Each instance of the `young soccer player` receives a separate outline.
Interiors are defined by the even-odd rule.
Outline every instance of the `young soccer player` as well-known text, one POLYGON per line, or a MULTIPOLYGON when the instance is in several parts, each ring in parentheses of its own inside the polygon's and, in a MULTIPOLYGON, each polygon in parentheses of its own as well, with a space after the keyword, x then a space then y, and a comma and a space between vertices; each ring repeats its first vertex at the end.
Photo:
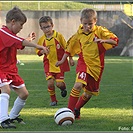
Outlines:
POLYGON ((28 92, 25 86, 24 81, 19 75, 17 65, 16 66, 17 60, 16 56, 17 54, 17 49, 23 49, 25 46, 34 47, 41 50, 45 53, 47 54, 48 53, 48 49, 46 47, 37 45, 37 44, 32 43, 29 41, 35 39, 35 35, 36 34, 32 33, 28 36, 27 40, 17 36, 16 34, 21 30, 23 29, 23 26, 27 19, 25 15, 19 8, 15 7, 9 11, 8 12, 6 15, 6 26, 3 26, 0 30, 0 92, 1 90, 0 99, 0 127, 3 128, 16 128, 15 124, 13 123, 16 121, 19 123, 24 123, 23 120, 24 119, 19 118, 19 114, 23 107, 24 107, 26 100, 28 96, 28 92), (12 109, 11 110, 9 116, 8 114, 8 110, 10 95, 10 87, 15 91, 18 96, 15 101, 12 109))
POLYGON ((68 108, 69 108, 74 112, 75 116, 76 119, 80 118, 80 110, 90 99, 93 95, 97 96, 99 93, 99 86, 104 67, 104 58, 106 50, 116 47, 118 44, 118 40, 117 36, 110 31, 104 27, 96 25, 97 19, 97 13, 95 10, 86 8, 81 11, 81 19, 80 17, 81 24, 78 29, 78 30, 68 41, 68 46, 66 52, 63 57, 62 60, 57 62, 55 66, 59 66, 66 60, 67 56, 74 56, 76 53, 79 56, 76 69, 77 74, 76 79, 74 86, 71 91, 68 104, 68 108), (80 97, 81 88, 84 91, 80 97))
MULTIPOLYGON (((51 101, 50 102, 50 106, 56 106, 58 101, 57 100, 55 91, 55 87, 54 83, 61 91, 61 95, 62 97, 66 97, 67 94, 66 85, 64 81, 64 76, 65 72, 70 71, 70 70, 67 58, 62 65, 58 67, 55 66, 55 63, 61 59, 64 53, 66 48, 66 44, 67 44, 62 34, 52 29, 54 25, 52 19, 50 16, 44 16, 39 19, 39 23, 40 27, 44 34, 41 36, 38 42, 38 45, 45 46, 49 48, 49 54, 45 56, 42 52, 42 50, 38 50, 37 48, 36 52, 38 56, 42 56, 44 55, 43 62, 44 64, 44 69, 47 82, 48 90, 50 97, 51 101)), ((70 60, 71 61, 73 61, 71 57, 70 60)))

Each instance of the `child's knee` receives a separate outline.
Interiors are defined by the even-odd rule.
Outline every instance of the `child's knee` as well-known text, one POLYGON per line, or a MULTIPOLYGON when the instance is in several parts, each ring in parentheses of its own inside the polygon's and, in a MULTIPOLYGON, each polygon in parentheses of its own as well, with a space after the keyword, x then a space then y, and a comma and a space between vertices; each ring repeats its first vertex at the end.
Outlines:
POLYGON ((27 90, 23 92, 22 99, 25 100, 28 98, 29 94, 29 92, 27 90))
POLYGON ((78 82, 76 82, 74 86, 74 88, 80 91, 83 87, 83 84, 78 82))
POLYGON ((59 88, 65 87, 65 83, 63 82, 56 82, 56 86, 59 88))
POLYGON ((82 94, 88 99, 90 99, 92 96, 92 94, 89 94, 85 92, 82 94))

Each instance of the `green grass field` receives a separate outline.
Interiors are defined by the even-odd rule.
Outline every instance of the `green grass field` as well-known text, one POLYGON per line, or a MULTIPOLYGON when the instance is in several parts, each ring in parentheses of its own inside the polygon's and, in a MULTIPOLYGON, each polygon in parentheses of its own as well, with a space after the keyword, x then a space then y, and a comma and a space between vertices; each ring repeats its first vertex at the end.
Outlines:
MULTIPOLYGON (((102 2, 98 1, 92 2, 94 1, 85 1, 87 2, 79 1, 80 2, 76 1, 60 1, 54 0, 56 1, 1 1, 0 4, 0 10, 9 10, 15 6, 17 6, 21 8, 23 10, 80 10, 84 8, 96 8, 94 9, 99 10, 99 8, 93 5, 101 4, 101 3, 106 5, 106 4, 110 5, 109 4, 113 6, 115 4, 117 4, 123 6, 123 10, 125 13, 126 14, 131 17, 133 16, 133 13, 132 8, 133 4, 130 4, 127 0, 127 2, 125 1, 117 3, 119 2, 117 1, 118 2, 112 1, 103 2, 105 1, 102 2)), ((107 6, 103 7, 106 8, 106 7, 107 6)), ((105 10, 104 8, 103 10, 105 10)))
MULTIPOLYGON (((56 92, 58 101, 58 106, 53 107, 49 106, 50 100, 49 95, 47 91, 47 86, 44 75, 43 70, 42 58, 35 55, 18 55, 18 59, 26 65, 18 65, 20 75, 25 81, 25 83, 30 94, 28 98, 25 106, 21 112, 21 116, 27 124, 25 125, 16 124, 18 129, 11 129, 6 130, 0 129, 0 132, 7 131, 66 131, 124 131, 129 131, 133 130, 132 107, 132 97, 133 91, 132 93, 133 76, 132 78, 133 71, 133 67, 132 63, 133 59, 130 57, 115 57, 107 56, 105 59, 105 68, 100 86, 100 92, 99 96, 95 96, 82 108, 81 113, 81 119, 74 121, 73 125, 67 126, 58 126, 54 121, 54 114, 58 109, 63 107, 67 107, 67 104, 70 91, 74 84, 75 78, 75 66, 71 68, 71 72, 66 73, 65 78, 66 83, 68 91, 68 94, 66 98, 62 98, 60 95, 60 90, 56 88, 56 92)), ((16 94, 13 92, 11 92, 10 105, 10 110, 16 97, 16 94)))

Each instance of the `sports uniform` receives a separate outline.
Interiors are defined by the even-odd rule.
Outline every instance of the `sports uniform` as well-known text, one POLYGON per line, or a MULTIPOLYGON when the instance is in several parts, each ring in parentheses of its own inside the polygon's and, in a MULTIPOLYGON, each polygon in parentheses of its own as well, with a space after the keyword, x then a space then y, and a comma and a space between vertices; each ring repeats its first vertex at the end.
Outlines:
POLYGON ((11 84, 11 86, 18 88, 22 88, 20 87, 25 86, 24 83, 23 79, 18 75, 18 69, 16 65, 17 61, 16 55, 17 53, 17 49, 23 49, 22 43, 24 39, 19 37, 18 37, 14 34, 5 26, 3 26, 0 30, 0 87, 1 87, 7 84, 11 84))
POLYGON ((23 28, 24 23, 26 23, 27 19, 25 15, 20 9, 15 6, 12 9, 7 12, 5 21, 7 26, 3 26, 0 30, 0 91, 1 89, 0 98, 0 128, 16 128, 14 122, 23 123, 24 125, 23 119, 19 118, 19 114, 24 106, 26 102, 26 100, 29 94, 28 91, 25 86, 24 81, 19 75, 18 72, 17 65, 16 67, 17 61, 17 57, 16 59, 17 54, 17 50, 19 49, 23 50, 24 46, 32 47, 40 49, 45 53, 48 53, 48 49, 46 47, 40 46, 34 43, 30 42, 31 41, 35 39, 35 33, 33 32, 28 35, 28 38, 24 39, 17 36, 15 35, 20 32, 23 28), (9 114, 8 116, 8 112, 10 95, 10 87, 12 87, 18 96, 17 97, 9 114))
MULTIPOLYGON (((45 34, 41 37, 40 38, 38 42, 39 45, 42 45, 48 47, 50 51, 48 55, 44 55, 43 61, 44 65, 44 70, 46 78, 46 80, 48 80, 52 78, 58 82, 62 82, 64 85, 62 87, 58 87, 61 89, 62 93, 64 93, 63 90, 65 90, 65 96, 64 94, 61 96, 65 97, 66 95, 66 86, 64 80, 64 73, 68 71, 70 71, 70 66, 69 68, 68 60, 65 61, 61 66, 57 67, 55 65, 57 61, 61 60, 61 59, 65 52, 67 42, 66 44, 66 42, 64 38, 61 33, 57 32, 54 29, 53 31, 53 35, 49 38, 47 38, 45 34)), ((55 94, 55 88, 53 87, 48 86, 48 91, 50 94, 51 99, 51 103, 55 103, 57 102, 55 94)), ((42 56, 41 52, 38 50, 36 50, 36 53, 40 56, 42 56)))
MULTIPOLYGON (((23 49, 22 43, 24 39, 16 36, 16 34, 14 34, 5 26, 3 26, 0 30, 0 87, 2 87, 6 85, 10 85, 11 87, 20 88, 24 87, 25 86, 24 81, 19 75, 18 73, 18 69, 16 65, 17 61, 16 55, 17 53, 17 49, 23 49)), ((9 122, 16 120, 24 123, 23 120, 24 119, 19 118, 19 113, 25 104, 25 100, 20 99, 22 98, 17 97, 14 103, 14 105, 8 117, 8 110, 9 100, 10 96, 6 93, 1 93, 0 96, 0 119, 1 127, 4 128, 16 128, 16 126, 9 122)))
POLYGON ((77 73, 76 82, 82 82, 85 86, 86 84, 85 90, 89 93, 96 95, 98 94, 99 90, 99 82, 101 78, 102 73, 104 68, 104 58, 106 50, 110 49, 118 45, 113 45, 105 43, 95 43, 94 40, 97 39, 110 39, 114 40, 118 42, 118 38, 111 32, 105 28, 104 27, 95 25, 92 30, 92 32, 88 34, 84 33, 82 29, 82 25, 80 25, 78 30, 76 34, 71 37, 68 41, 68 46, 66 52, 67 53, 71 56, 73 56, 76 54, 78 54, 79 58, 77 64, 76 71, 77 73), (90 79, 94 78, 93 79, 91 82, 95 85, 91 86, 90 85, 90 80, 87 79, 91 78, 90 79))
POLYGON ((85 93, 85 94, 83 93, 80 97, 80 91, 74 88, 71 90, 68 104, 68 108, 70 108, 73 112, 74 110, 75 117, 76 119, 80 118, 80 109, 88 102, 92 95, 98 95, 99 93, 99 85, 103 71, 104 67, 104 58, 106 50, 113 48, 118 45, 118 39, 116 35, 111 32, 107 29, 101 26, 94 25, 91 32, 87 34, 88 33, 84 33, 82 28, 82 24, 81 24, 76 34, 73 35, 68 41, 68 46, 66 52, 69 56, 73 56, 77 53, 79 57, 77 63, 76 72, 77 74, 75 83, 79 83, 78 82, 83 84, 83 89, 85 93), (95 42, 95 39, 103 39, 101 40, 111 39, 117 42, 116 45, 112 44, 103 43, 97 42, 95 42), (87 94, 89 96, 88 97, 84 95, 87 94))
MULTIPOLYGON (((63 36, 58 32, 54 31, 54 33, 52 37, 50 38, 46 38, 46 36, 44 35, 39 39, 38 44, 41 45, 45 46, 50 48, 50 50, 49 54, 44 56, 43 61, 44 65, 44 69, 45 73, 58 73, 70 71, 69 64, 68 65, 68 60, 65 61, 61 66, 57 67, 55 65, 56 62, 61 59, 65 51, 66 47, 66 41, 65 41, 63 36)), ((36 52, 40 57, 41 55, 39 50, 36 50, 36 52)), ((48 75, 47 78, 48 80, 48 75)))

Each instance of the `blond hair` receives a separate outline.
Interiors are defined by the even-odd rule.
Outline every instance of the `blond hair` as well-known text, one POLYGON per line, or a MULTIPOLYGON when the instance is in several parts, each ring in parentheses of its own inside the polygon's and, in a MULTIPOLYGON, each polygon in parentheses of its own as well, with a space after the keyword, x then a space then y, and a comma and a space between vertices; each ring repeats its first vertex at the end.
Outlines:
POLYGON ((91 19, 95 19, 96 21, 97 17, 97 12, 95 10, 87 8, 85 8, 81 10, 81 14, 80 18, 83 19, 84 18, 89 19, 87 18, 91 19))

